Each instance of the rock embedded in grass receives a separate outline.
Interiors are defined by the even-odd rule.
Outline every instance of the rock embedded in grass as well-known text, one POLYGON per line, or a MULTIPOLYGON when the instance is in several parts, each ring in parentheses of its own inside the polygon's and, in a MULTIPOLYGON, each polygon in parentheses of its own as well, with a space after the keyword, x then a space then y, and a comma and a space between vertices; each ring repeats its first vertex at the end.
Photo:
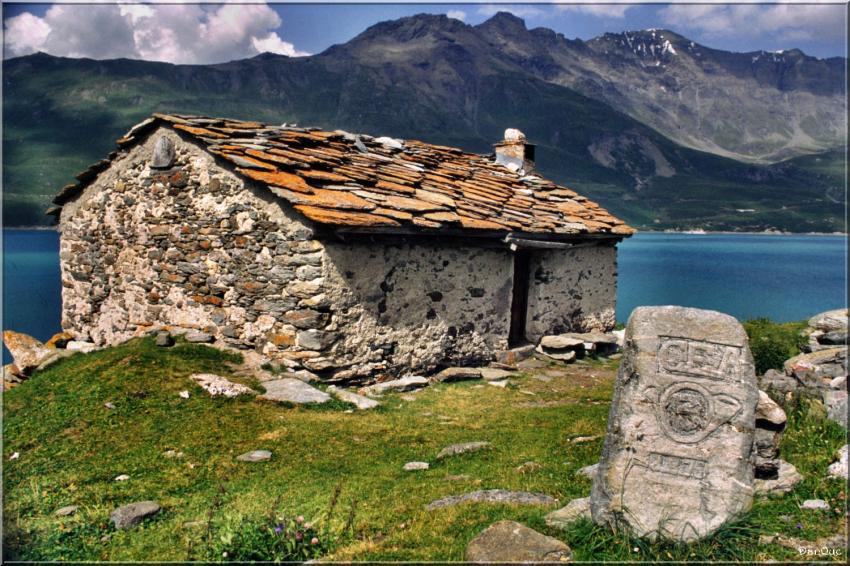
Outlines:
POLYGON ((490 489, 449 496, 433 501, 426 506, 426 510, 434 510, 466 503, 486 503, 543 506, 553 506, 558 504, 558 500, 546 494, 527 492, 518 492, 499 489, 490 489))
POLYGON ((717 312, 691 308, 668 306, 635 308, 626 327, 624 359, 615 384, 605 442, 591 494, 591 511, 595 523, 628 530, 632 536, 686 542, 706 537, 751 509, 754 489, 751 453, 754 440, 756 406, 759 398, 753 361, 744 327, 731 316, 717 312))
POLYGON ((590 502, 590 498, 586 497, 572 500, 564 507, 546 515, 544 519, 547 525, 554 528, 565 529, 569 527, 572 523, 582 518, 591 519, 590 502))
POLYGON ((362 395, 331 385, 327 389, 328 392, 342 401, 353 404, 360 410, 368 410, 380 406, 380 402, 362 395))
POLYGON ((116 476, 113 481, 120 482, 126 481, 130 479, 130 476, 126 474, 123 474, 116 476))
POLYGON ((73 515, 80 507, 76 505, 69 505, 58 509, 54 513, 55 516, 63 517, 73 515))
POLYGON ((783 460, 779 460, 777 475, 776 479, 760 479, 756 478, 754 481, 754 489, 757 494, 781 494, 790 492, 796 484, 803 480, 803 476, 799 473, 793 465, 783 460))
POLYGON ((264 382, 263 386, 266 390, 264 394, 259 395, 259 398, 279 402, 284 402, 296 404, 304 404, 315 403, 320 404, 325 403, 331 400, 330 395, 298 379, 292 378, 281 379, 264 382))
POLYGON ((405 471, 416 471, 425 470, 429 469, 429 462, 412 461, 404 464, 403 469, 405 471))
POLYGON ((174 345, 174 339, 169 332, 161 331, 157 333, 155 340, 155 345, 159 347, 170 347, 174 345))
POLYGON ((239 461, 253 463, 258 462, 262 462, 270 460, 272 456, 272 452, 265 450, 254 450, 240 455, 235 458, 239 461))
POLYGON ((484 441, 479 441, 477 442, 471 442, 455 444, 444 447, 438 454, 436 458, 439 460, 449 457, 467 453, 477 452, 490 447, 492 443, 484 441))
POLYGON ((496 381, 500 381, 508 378, 516 374, 514 372, 508 371, 503 369, 486 367, 480 369, 482 379, 489 382, 496 381))
POLYGON ((808 510, 830 510, 830 506, 822 499, 810 499, 804 501, 800 506, 801 509, 808 510))
POLYGON ((474 538, 468 545, 465 552, 465 561, 479 563, 527 563, 550 562, 568 562, 572 560, 572 550, 564 543, 554 538, 542 534, 514 521, 499 521, 486 529, 474 538))
POLYGON ((594 478, 598 469, 599 464, 598 463, 586 466, 585 466, 576 471, 576 475, 583 475, 590 479, 594 478))
POLYGON ((469 380, 477 380, 482 378, 482 374, 481 369, 477 368, 457 367, 450 367, 443 370, 430 378, 430 381, 435 383, 464 381, 469 380))
POLYGON ((839 459, 828 467, 828 475, 831 477, 843 478, 844 480, 848 480, 848 445, 845 444, 839 451, 839 459))
POLYGON ((145 519, 154 515, 160 511, 160 505, 154 501, 141 501, 143 502, 132 503, 115 509, 110 515, 110 521, 116 529, 127 529, 135 527, 145 519))
POLYGON ((244 385, 232 382, 223 377, 213 374, 191 374, 190 379, 196 382, 213 397, 220 396, 231 398, 241 395, 254 393, 251 389, 244 385))
POLYGON ((359 392, 365 395, 381 395, 387 392, 405 392, 421 388, 429 384, 429 380, 421 376, 406 376, 398 379, 384 382, 376 383, 367 387, 361 388, 359 392))

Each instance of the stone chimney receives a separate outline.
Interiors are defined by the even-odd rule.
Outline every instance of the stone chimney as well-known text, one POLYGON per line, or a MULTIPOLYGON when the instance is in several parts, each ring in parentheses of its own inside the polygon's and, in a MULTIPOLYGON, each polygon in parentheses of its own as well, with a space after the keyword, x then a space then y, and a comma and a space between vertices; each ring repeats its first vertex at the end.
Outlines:
POLYGON ((525 135, 520 130, 512 128, 507 128, 504 134, 504 140, 494 145, 496 157, 496 162, 515 172, 521 172, 525 174, 532 173, 534 169, 535 151, 536 146, 528 143, 525 135))

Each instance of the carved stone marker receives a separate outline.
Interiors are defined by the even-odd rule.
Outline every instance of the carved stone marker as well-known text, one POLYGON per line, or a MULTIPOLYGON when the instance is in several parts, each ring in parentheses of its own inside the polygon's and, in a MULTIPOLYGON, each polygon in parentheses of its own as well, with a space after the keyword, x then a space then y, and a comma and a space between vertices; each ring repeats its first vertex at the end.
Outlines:
POLYGON ((591 511, 594 522, 627 529, 637 536, 689 541, 707 536, 729 520, 750 508, 754 491, 751 455, 754 435, 755 411, 759 397, 752 358, 744 329, 733 317, 712 311, 670 306, 636 308, 626 328, 624 356, 616 382, 603 452, 591 493, 591 511))

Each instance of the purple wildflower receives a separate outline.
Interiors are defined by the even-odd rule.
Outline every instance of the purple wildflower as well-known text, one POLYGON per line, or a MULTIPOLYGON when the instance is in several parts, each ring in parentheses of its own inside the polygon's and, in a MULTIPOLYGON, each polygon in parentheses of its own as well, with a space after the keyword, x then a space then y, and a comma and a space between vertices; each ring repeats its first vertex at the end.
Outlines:
POLYGON ((274 531, 276 534, 280 534, 281 533, 283 529, 281 525, 278 525, 274 527, 274 531))

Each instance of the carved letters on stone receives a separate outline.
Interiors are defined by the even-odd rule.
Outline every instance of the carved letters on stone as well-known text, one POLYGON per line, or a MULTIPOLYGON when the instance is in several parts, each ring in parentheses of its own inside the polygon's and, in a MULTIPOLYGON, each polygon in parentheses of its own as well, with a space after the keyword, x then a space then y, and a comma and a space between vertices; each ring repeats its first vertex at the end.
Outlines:
POLYGON ((630 529, 633 535, 687 541, 704 537, 751 506, 753 493, 751 450, 754 437, 755 411, 758 395, 754 370, 744 330, 734 318, 716 312, 678 307, 640 307, 632 314, 626 332, 626 348, 615 388, 604 449, 592 490, 591 507, 594 522, 630 529))

